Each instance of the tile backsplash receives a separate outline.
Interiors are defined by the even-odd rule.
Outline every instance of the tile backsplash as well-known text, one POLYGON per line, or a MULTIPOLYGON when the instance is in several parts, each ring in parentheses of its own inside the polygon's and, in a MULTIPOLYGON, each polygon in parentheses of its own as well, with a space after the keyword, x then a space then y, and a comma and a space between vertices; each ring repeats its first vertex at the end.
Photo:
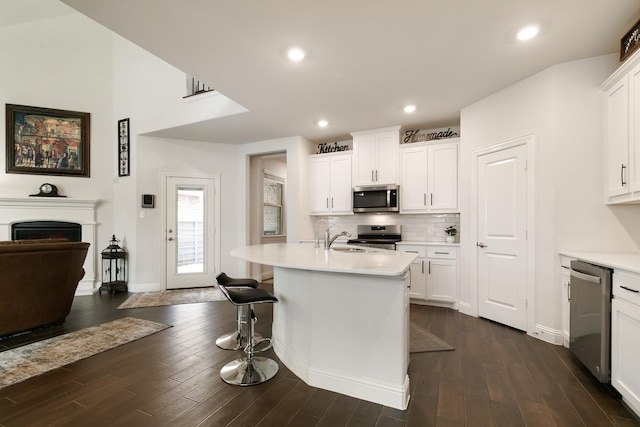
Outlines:
MULTIPOLYGON (((402 225, 402 239, 405 241, 428 242, 445 242, 447 235, 444 230, 450 226, 455 226, 458 231, 455 241, 459 243, 460 233, 460 214, 457 213, 453 214, 424 214, 420 215, 380 214, 363 214, 344 216, 333 216, 329 217, 315 216, 310 217, 313 232, 315 233, 317 221, 322 218, 329 219, 331 224, 335 224, 332 228, 332 234, 342 231, 348 231, 355 237, 357 234, 357 225, 385 225, 398 224, 402 225)), ((324 223, 319 228, 324 230, 324 223)))

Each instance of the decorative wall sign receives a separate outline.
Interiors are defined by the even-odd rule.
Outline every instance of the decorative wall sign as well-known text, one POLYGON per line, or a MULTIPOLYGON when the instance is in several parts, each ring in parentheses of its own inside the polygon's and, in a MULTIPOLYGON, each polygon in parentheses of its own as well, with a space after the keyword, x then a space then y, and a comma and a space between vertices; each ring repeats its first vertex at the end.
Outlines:
POLYGON ((122 177, 130 175, 130 150, 129 127, 129 118, 118 120, 118 176, 122 177))
POLYGON ((621 40, 620 59, 620 63, 626 59, 636 50, 640 47, 640 21, 638 21, 625 35, 621 40))
POLYGON ((6 173, 13 173, 90 177, 90 157, 89 153, 90 145, 90 113, 18 105, 6 104, 6 173))
POLYGON ((347 151, 351 149, 349 142, 336 142, 330 143, 324 143, 318 144, 318 149, 316 154, 320 154, 331 153, 336 152, 347 151))
POLYGON ((427 130, 406 130, 402 142, 403 144, 420 142, 424 141, 437 140, 456 137, 460 136, 460 130, 459 126, 453 126, 446 128, 442 128, 427 130))

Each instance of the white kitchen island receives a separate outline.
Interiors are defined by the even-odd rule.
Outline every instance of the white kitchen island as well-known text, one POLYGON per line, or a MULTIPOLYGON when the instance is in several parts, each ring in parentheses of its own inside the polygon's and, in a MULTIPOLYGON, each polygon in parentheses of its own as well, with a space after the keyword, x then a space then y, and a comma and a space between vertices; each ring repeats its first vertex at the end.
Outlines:
POLYGON ((274 314, 272 336, 275 351, 280 360, 307 384, 398 409, 406 409, 409 398, 409 378, 407 372, 409 356, 409 267, 417 254, 392 251, 347 252, 333 249, 314 248, 313 244, 296 244, 278 243, 237 248, 231 251, 232 256, 251 262, 274 266, 274 292, 279 302, 273 306, 274 314))

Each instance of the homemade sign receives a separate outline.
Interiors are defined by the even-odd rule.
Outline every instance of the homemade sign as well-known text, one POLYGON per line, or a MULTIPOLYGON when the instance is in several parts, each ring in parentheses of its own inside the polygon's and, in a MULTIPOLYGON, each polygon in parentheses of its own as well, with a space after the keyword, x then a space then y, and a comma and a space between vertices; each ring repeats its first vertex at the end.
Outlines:
POLYGON ((620 59, 620 63, 626 59, 636 50, 640 47, 640 21, 638 21, 625 35, 621 40, 620 59))
POLYGON ((409 130, 405 131, 402 143, 404 144, 420 142, 424 141, 437 140, 456 137, 460 136, 460 130, 459 126, 453 126, 446 128, 441 128, 426 130, 409 130))

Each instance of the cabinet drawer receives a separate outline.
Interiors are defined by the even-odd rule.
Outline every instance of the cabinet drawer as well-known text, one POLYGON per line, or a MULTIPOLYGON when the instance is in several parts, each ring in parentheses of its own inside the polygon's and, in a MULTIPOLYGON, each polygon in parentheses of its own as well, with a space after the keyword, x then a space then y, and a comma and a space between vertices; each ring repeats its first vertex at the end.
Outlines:
POLYGON ((406 246, 402 245, 404 246, 397 246, 397 250, 404 252, 415 253, 417 253, 419 258, 425 258, 426 254, 426 251, 424 247, 406 246))
POLYGON ((430 258, 455 259, 457 259, 457 248, 443 247, 430 247, 427 251, 427 257, 430 258))
POLYGON ((617 298, 624 299, 634 304, 640 305, 640 275, 624 271, 615 270, 613 276, 613 295, 617 298))

